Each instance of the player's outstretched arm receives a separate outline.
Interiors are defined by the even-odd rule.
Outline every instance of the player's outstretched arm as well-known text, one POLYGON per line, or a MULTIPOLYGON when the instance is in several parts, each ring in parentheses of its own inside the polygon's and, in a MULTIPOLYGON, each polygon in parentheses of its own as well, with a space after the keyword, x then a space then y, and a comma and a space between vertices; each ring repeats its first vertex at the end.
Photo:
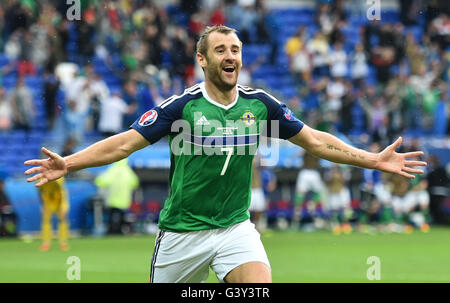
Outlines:
POLYGON ((139 134, 136 130, 132 129, 127 131, 97 142, 88 147, 83 150, 63 158, 56 153, 50 151, 43 146, 42 152, 50 158, 44 159, 36 159, 25 161, 24 165, 36 166, 25 171, 25 175, 34 175, 26 180, 32 182, 39 181, 35 184, 38 187, 48 182, 59 178, 70 172, 90 167, 101 166, 112 163, 127 157, 132 153, 150 144, 141 134, 139 134))
POLYGON ((412 168, 419 166, 425 166, 428 164, 422 161, 408 160, 408 158, 413 158, 423 155, 423 151, 418 151, 406 153, 398 153, 395 151, 401 144, 403 138, 399 138, 392 144, 379 153, 372 153, 350 146, 331 134, 315 130, 305 125, 301 131, 289 140, 293 143, 300 146, 312 154, 316 156, 333 162, 347 164, 357 166, 364 168, 375 169, 386 172, 399 174, 408 178, 414 178, 414 174, 423 174, 422 170, 412 168))

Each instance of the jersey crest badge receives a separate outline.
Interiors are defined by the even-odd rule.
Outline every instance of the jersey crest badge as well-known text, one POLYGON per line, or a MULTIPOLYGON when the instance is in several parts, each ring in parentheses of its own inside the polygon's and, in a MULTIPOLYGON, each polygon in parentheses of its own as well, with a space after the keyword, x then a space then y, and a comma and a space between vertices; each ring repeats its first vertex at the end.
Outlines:
POLYGON ((149 111, 148 111, 144 114, 141 117, 138 123, 139 125, 144 126, 148 126, 152 124, 157 120, 158 114, 156 111, 157 110, 151 110, 149 111))
POLYGON ((241 116, 240 120, 243 121, 246 126, 250 126, 254 124, 256 120, 256 116, 255 116, 248 110, 241 116))

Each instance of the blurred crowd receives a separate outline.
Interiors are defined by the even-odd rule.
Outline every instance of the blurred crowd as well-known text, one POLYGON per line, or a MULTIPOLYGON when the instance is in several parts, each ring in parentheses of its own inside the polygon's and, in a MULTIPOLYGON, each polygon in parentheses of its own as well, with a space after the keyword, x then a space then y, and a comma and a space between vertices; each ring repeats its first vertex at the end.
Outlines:
MULTIPOLYGON (((426 8, 427 14, 421 23, 412 17, 414 7, 400 2, 402 14, 402 19, 395 23, 372 21, 356 26, 348 20, 355 17, 355 9, 344 9, 344 1, 320 1, 315 5, 315 27, 300 26, 297 32, 282 45, 276 36, 279 24, 263 0, 214 0, 178 1, 166 7, 158 6, 151 1, 127 0, 81 0, 80 20, 70 21, 67 16, 70 6, 63 1, 7 0, 0 3, 0 50, 6 57, 7 64, 1 65, 0 74, 3 80, 14 79, 16 84, 7 92, 0 86, 1 129, 17 128, 29 130, 37 116, 32 92, 23 81, 27 76, 37 76, 43 79, 42 98, 44 102, 48 128, 54 127, 56 120, 61 114, 69 136, 81 141, 86 130, 94 130, 110 135, 121 131, 136 119, 142 112, 201 80, 202 74, 195 62, 195 43, 204 26, 212 24, 226 24, 237 28, 244 44, 266 44, 271 46, 271 53, 259 63, 274 66, 279 52, 285 52, 298 94, 284 101, 307 123, 322 130, 347 134, 369 134, 369 140, 386 143, 405 131, 413 131, 417 135, 447 136, 450 132, 448 98, 450 21, 445 9, 426 8)), ((248 84, 252 83, 251 73, 255 68, 243 69, 241 80, 248 84)))
POLYGON ((270 40, 270 27, 266 26, 266 8, 263 1, 221 1, 215 0, 193 1, 180 1, 166 7, 157 6, 151 1, 129 0, 81 0, 80 20, 70 21, 67 16, 70 5, 58 0, 37 1, 33 0, 7 0, 0 3, 0 52, 6 56, 7 63, 0 67, 1 80, 13 79, 17 84, 6 94, 4 88, 0 90, 0 106, 2 106, 1 129, 22 129, 29 130, 37 116, 32 93, 23 80, 31 76, 43 77, 43 97, 49 130, 53 128, 58 118, 62 119, 66 135, 80 144, 86 131, 98 131, 107 136, 127 128, 140 114, 174 94, 179 94, 187 87, 195 84, 203 77, 200 69, 196 70, 195 55, 196 39, 207 24, 227 24, 238 28, 245 42, 261 43, 270 40))
POLYGON ((296 109, 297 114, 314 127, 328 131, 357 135, 368 134, 367 142, 375 141, 385 145, 401 134, 409 133, 415 136, 428 135, 442 137, 450 135, 449 112, 449 65, 450 19, 444 2, 441 8, 422 7, 422 11, 412 4, 418 1, 400 1, 401 19, 395 22, 384 22, 374 20, 355 27, 354 19, 360 17, 358 13, 351 15, 343 6, 344 1, 322 1, 317 4, 315 22, 317 29, 312 30, 304 25, 300 26, 295 35, 288 39, 284 47, 289 59, 289 68, 296 81, 299 93, 290 100, 291 107, 296 109))

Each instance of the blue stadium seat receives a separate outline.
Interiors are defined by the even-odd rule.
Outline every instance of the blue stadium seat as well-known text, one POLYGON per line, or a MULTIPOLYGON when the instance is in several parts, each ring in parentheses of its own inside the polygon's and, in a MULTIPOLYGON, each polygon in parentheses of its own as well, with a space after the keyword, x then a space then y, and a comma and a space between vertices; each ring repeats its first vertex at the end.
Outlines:
POLYGON ((381 22, 386 23, 392 23, 399 22, 400 20, 400 15, 398 11, 390 10, 383 11, 382 9, 381 14, 381 22))
POLYGON ((415 38, 416 41, 420 43, 421 43, 423 34, 423 28, 420 26, 407 26, 405 30, 406 33, 412 33, 415 38))
POLYGON ((9 89, 15 86, 15 85, 17 81, 17 76, 15 75, 8 75, 10 74, 6 75, 1 79, 2 84, 5 88, 9 89))
POLYGON ((25 78, 25 83, 29 88, 40 89, 42 88, 43 82, 42 78, 39 76, 28 76, 26 77, 25 78))
POLYGON ((0 54, 0 67, 4 66, 8 64, 10 60, 9 59, 5 54, 1 53, 0 54))
POLYGON ((298 93, 297 89, 291 86, 289 87, 284 87, 281 89, 281 93, 286 100, 287 100, 295 96, 298 96, 299 93, 298 93))

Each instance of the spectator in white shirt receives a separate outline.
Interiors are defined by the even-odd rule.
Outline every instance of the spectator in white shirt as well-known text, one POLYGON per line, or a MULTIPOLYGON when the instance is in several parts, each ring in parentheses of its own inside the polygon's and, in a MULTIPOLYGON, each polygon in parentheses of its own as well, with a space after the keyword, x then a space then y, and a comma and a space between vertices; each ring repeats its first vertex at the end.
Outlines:
POLYGON ((341 42, 336 42, 334 45, 332 50, 330 54, 330 59, 331 71, 330 69, 331 74, 334 78, 339 77, 344 77, 346 76, 348 71, 347 64, 347 54, 345 51, 341 42))
POLYGON ((116 134, 122 131, 123 116, 124 114, 133 112, 135 105, 129 105, 121 98, 121 94, 118 90, 114 90, 109 97, 101 99, 100 114, 98 128, 102 135, 108 137, 116 134))
POLYGON ((2 87, 0 87, 0 131, 6 131, 11 129, 12 127, 12 122, 13 116, 11 106, 7 97, 6 99, 5 89, 2 87))
POLYGON ((364 79, 368 76, 369 70, 367 62, 367 56, 364 51, 363 45, 358 43, 355 47, 354 51, 351 58, 351 77, 354 83, 360 85, 364 79))

